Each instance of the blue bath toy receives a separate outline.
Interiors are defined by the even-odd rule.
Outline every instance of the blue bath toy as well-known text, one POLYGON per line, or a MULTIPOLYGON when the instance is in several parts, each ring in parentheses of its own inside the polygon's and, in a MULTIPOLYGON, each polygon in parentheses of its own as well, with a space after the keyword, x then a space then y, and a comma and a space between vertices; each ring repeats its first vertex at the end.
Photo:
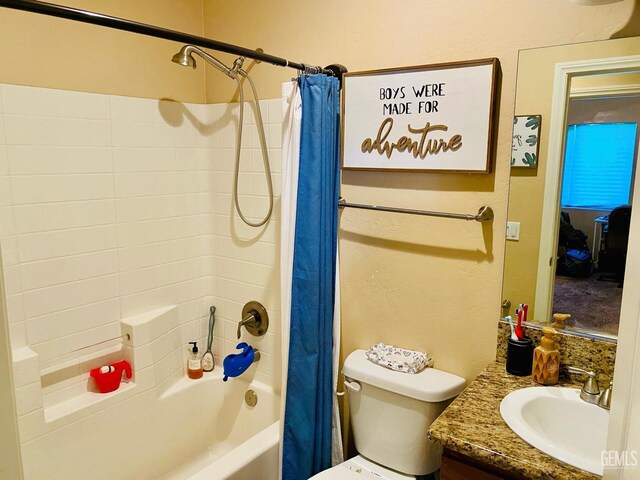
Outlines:
POLYGON ((223 362, 224 374, 223 381, 227 381, 229 377, 238 377, 248 369, 254 361, 259 360, 260 356, 259 352, 257 351, 251 346, 244 342, 237 344, 236 348, 242 350, 242 352, 237 354, 231 354, 226 357, 223 362))

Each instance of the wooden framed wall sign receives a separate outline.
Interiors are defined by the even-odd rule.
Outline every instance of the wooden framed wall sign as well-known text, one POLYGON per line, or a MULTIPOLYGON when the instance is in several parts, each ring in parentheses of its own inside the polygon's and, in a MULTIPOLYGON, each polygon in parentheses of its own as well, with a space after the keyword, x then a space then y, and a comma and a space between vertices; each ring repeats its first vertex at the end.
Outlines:
POLYGON ((355 170, 421 171, 446 172, 488 173, 491 167, 495 104, 498 69, 498 58, 462 62, 348 73, 344 75, 342 106, 342 169, 355 170))

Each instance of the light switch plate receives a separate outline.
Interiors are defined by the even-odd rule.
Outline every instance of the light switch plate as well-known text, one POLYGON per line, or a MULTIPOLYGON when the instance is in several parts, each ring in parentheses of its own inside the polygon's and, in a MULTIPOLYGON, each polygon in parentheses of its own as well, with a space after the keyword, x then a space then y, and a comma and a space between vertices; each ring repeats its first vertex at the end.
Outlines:
POLYGON ((520 231, 520 222, 507 222, 507 227, 506 236, 507 240, 519 241, 520 231))

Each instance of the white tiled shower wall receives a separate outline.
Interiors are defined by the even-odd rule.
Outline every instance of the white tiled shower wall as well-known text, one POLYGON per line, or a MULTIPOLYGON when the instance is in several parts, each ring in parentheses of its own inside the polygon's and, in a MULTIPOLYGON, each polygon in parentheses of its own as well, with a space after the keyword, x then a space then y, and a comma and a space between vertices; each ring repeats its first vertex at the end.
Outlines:
MULTIPOLYGON (((273 218, 266 228, 249 228, 241 222, 233 210, 232 189, 238 105, 231 104, 201 105, 36 88, 1 84, 0 89, 0 235, 12 349, 28 346, 38 354, 41 369, 77 359, 88 352, 78 349, 120 335, 120 319, 170 304, 178 304, 183 343, 197 339, 204 352, 209 306, 217 305, 216 341, 214 346, 218 362, 236 346, 236 328, 244 303, 253 299, 263 303, 272 317, 269 333, 259 340, 245 333, 242 338, 263 351, 257 375, 276 387, 279 381, 279 347, 279 300, 278 255, 281 113, 279 100, 261 101, 273 175, 275 201, 273 218)), ((252 109, 247 104, 239 184, 240 203, 253 219, 261 217, 268 207, 266 184, 252 109)))

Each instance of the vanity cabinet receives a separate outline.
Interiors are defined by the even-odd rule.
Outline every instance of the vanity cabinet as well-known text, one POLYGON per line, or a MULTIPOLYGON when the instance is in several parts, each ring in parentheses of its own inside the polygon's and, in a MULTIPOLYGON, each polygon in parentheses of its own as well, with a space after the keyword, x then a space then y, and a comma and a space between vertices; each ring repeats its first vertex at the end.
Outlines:
POLYGON ((499 472, 492 466, 486 465, 474 460, 451 451, 445 449, 442 459, 440 474, 440 480, 503 480, 519 478, 520 477, 514 477, 510 474, 499 472))

